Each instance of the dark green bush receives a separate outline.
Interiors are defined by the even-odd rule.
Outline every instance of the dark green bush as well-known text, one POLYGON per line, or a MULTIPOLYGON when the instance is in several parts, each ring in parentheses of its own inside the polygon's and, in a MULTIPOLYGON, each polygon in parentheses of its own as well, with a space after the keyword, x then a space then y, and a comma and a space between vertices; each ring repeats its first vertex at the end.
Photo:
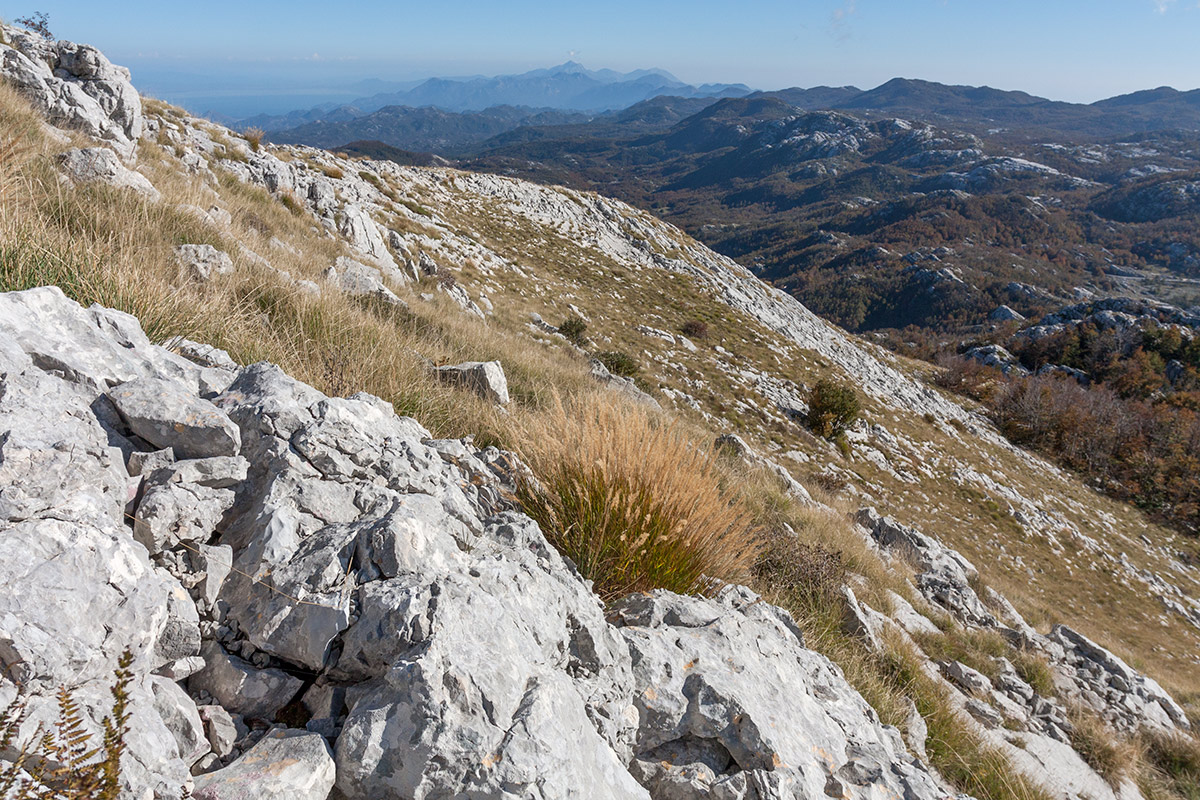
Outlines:
POLYGON ((582 346, 586 344, 587 340, 585 334, 587 328, 587 324, 582 318, 577 315, 571 315, 558 327, 558 331, 566 337, 569 341, 578 346, 582 346))
POLYGON ((706 322, 698 319, 694 319, 686 322, 681 326, 681 332, 686 336, 693 339, 707 339, 709 326, 706 322))
POLYGON ((809 409, 806 421, 811 430, 825 438, 833 440, 841 436, 847 428, 857 420, 860 410, 860 405, 856 392, 849 386, 825 377, 813 387, 809 397, 809 409))
POLYGON ((631 377, 640 372, 640 366, 632 356, 622 351, 606 351, 599 353, 596 357, 612 374, 627 377, 631 377))

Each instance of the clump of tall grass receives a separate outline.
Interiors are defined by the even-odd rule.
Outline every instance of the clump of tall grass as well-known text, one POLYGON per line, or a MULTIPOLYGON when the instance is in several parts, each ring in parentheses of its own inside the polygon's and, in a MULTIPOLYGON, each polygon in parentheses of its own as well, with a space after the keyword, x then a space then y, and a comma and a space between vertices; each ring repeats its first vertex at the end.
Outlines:
POLYGON ((1147 800, 1195 800, 1200 797, 1200 742, 1195 737, 1182 733, 1153 732, 1146 730, 1139 736, 1141 750, 1137 783, 1147 800))
POLYGON ((1139 759, 1138 749, 1133 743, 1121 737, 1094 712, 1078 704, 1070 704, 1068 708, 1068 717, 1071 723, 1070 738, 1072 747, 1084 760, 1114 788, 1118 787, 1126 777, 1134 773, 1139 759))
POLYGON ((746 577, 759 549, 750 514, 716 458, 711 446, 698 444, 682 427, 642 407, 609 397, 586 396, 569 403, 560 402, 537 419, 528 421, 521 435, 521 452, 540 482, 526 482, 519 494, 525 509, 541 526, 552 543, 573 561, 603 599, 610 600, 631 592, 663 588, 682 593, 704 591, 708 579, 738 581, 746 577))

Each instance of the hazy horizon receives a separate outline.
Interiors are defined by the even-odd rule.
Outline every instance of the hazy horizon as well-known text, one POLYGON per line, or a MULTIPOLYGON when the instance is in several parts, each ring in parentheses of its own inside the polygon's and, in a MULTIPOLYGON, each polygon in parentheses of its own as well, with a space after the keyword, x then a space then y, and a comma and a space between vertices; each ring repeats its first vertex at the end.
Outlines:
POLYGON ((56 36, 92 43, 132 70, 139 89, 199 112, 211 110, 236 116, 287 111, 364 95, 353 88, 363 81, 408 82, 434 77, 514 74, 576 60, 593 69, 665 69, 686 83, 741 83, 764 90, 825 85, 870 89, 896 77, 1023 91, 1056 100, 1084 102, 1166 85, 1184 91, 1200 87, 1200 58, 1193 43, 1200 30, 1200 4, 1193 0, 1135 0, 984 3, 955 0, 920 0, 900 5, 868 0, 759 1, 733 8, 713 0, 649 4, 615 0, 602 7, 564 7, 535 0, 519 0, 502 6, 470 0, 451 8, 419 4, 349 3, 335 11, 317 2, 237 4, 223 0, 195 6, 168 6, 141 1, 102 7, 73 0, 40 0, 10 9, 8 20, 45 10, 56 36))

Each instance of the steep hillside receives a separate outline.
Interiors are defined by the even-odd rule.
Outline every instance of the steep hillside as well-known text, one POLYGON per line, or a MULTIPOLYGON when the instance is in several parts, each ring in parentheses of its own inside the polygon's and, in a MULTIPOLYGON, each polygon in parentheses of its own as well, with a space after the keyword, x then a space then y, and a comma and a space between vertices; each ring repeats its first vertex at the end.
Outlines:
POLYGON ((900 797, 928 800, 965 792, 982 800, 1190 797, 1200 768, 1187 705, 1200 685, 1200 584, 1194 544, 1003 440, 984 418, 923 382, 929 370, 839 331, 788 295, 648 213, 595 194, 492 175, 345 158, 309 147, 264 144, 136 94, 126 74, 93 49, 4 27, 0 60, 0 346, 0 667, 0 700, 29 714, 1 722, 9 773, 63 781, 15 752, 48 747, 35 728, 55 718, 60 685, 79 699, 78 725, 95 736, 109 706, 107 677, 120 663, 132 721, 121 779, 129 796, 224 798, 246 793, 300 798, 517 797, 900 797), (851 388, 862 410, 838 437, 820 387, 851 388))

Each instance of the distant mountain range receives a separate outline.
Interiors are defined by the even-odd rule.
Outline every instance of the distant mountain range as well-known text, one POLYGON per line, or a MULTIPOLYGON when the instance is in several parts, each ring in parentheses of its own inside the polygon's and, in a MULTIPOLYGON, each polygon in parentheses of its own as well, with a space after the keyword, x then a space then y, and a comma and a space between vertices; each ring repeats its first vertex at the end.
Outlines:
POLYGON ((689 85, 660 68, 622 73, 611 70, 590 70, 575 62, 568 62, 549 69, 539 69, 520 74, 489 77, 435 78, 358 98, 346 104, 326 104, 306 110, 276 115, 259 115, 235 121, 238 128, 256 127, 270 132, 317 122, 339 122, 364 116, 388 107, 399 106, 418 108, 431 107, 450 112, 477 112, 500 106, 596 113, 625 108, 641 101, 662 95, 682 97, 734 97, 748 95, 754 90, 743 84, 719 84, 689 85))
POLYGON ((662 130, 723 99, 762 103, 777 116, 816 110, 839 110, 867 118, 900 117, 945 125, 987 136, 1001 134, 1030 140, 1087 141, 1102 137, 1134 136, 1159 131, 1200 129, 1200 90, 1183 92, 1165 86, 1086 104, 1055 101, 1022 92, 896 78, 868 91, 851 86, 753 92, 741 85, 690 86, 659 70, 624 73, 587 70, 572 62, 556 68, 497 78, 432 79, 410 89, 377 94, 348 105, 243 119, 237 128, 259 127, 269 132, 272 141, 334 147, 350 141, 373 140, 406 150, 431 151, 450 157, 468 156, 494 146, 545 138, 620 137, 662 130))

